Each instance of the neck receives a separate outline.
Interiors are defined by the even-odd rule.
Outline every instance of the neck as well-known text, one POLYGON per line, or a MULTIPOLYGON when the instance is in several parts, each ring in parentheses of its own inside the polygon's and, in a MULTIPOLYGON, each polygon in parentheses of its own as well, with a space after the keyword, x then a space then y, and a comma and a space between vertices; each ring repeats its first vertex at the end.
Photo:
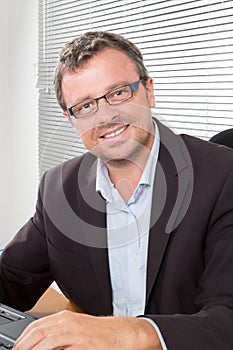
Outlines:
POLYGON ((127 203, 133 194, 140 180, 147 161, 150 153, 150 149, 144 147, 142 154, 139 154, 135 159, 127 160, 114 160, 108 161, 106 165, 107 165, 109 176, 114 186, 118 191, 121 195, 124 200, 127 203))

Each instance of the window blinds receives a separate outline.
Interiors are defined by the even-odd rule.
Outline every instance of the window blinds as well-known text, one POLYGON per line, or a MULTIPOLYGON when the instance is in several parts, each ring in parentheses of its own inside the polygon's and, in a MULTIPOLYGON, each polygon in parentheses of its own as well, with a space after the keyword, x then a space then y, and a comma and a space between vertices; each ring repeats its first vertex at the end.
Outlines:
POLYGON ((77 1, 67 0, 39 0, 39 77, 38 81, 39 95, 39 141, 40 175, 49 168, 68 159, 83 153, 84 147, 69 124, 62 115, 55 98, 53 87, 53 74, 59 51, 67 41, 89 30, 107 30, 121 34, 135 43, 141 50, 144 56, 146 66, 154 79, 156 103, 155 115, 180 133, 187 133, 204 139, 208 139, 221 130, 233 127, 233 1, 197 0, 193 1, 177 0, 164 1, 136 0, 132 1, 122 0, 81 0, 77 1))

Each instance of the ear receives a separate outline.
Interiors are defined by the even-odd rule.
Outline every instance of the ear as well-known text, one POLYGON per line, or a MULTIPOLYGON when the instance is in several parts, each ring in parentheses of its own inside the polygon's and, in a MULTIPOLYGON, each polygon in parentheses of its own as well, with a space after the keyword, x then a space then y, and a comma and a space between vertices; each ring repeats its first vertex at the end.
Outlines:
POLYGON ((75 127, 72 119, 67 112, 68 111, 63 111, 62 113, 65 117, 70 123, 72 126, 73 127, 75 127))
POLYGON ((63 111, 62 113, 69 122, 73 125, 72 120, 70 116, 67 111, 63 111))
POLYGON ((62 113, 69 122, 70 120, 70 118, 67 112, 68 111, 63 111, 62 113))
POLYGON ((155 100, 154 91, 154 83, 152 78, 150 77, 148 77, 146 81, 146 90, 147 94, 150 107, 150 108, 154 108, 156 104, 155 100))

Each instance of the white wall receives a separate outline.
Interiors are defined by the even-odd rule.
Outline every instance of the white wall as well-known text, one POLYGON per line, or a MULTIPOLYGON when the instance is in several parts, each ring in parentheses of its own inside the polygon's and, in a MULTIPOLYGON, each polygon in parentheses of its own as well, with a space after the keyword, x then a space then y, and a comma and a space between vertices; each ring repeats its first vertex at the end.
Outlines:
POLYGON ((8 178, 9 174, 8 161, 9 144, 10 144, 8 137, 8 132, 10 128, 9 116, 8 103, 8 78, 6 73, 8 70, 8 4, 8 0, 0 0, 0 48, 1 55, 0 62, 0 129, 0 246, 2 240, 1 238, 3 234, 8 228, 8 199, 9 185, 8 178))
POLYGON ((36 77, 37 53, 37 0, 0 0, 0 104, 1 108, 0 121, 0 182, 1 186, 0 195, 0 246, 5 245, 34 212, 38 182, 37 149, 38 145, 37 126, 37 100, 36 77))

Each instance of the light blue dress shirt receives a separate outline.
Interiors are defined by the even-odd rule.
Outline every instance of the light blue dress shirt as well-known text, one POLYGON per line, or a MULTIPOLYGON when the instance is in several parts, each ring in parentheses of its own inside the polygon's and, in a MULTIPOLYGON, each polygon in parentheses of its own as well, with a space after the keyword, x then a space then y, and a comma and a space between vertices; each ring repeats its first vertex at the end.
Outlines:
MULTIPOLYGON (((113 299, 113 312, 114 316, 126 316, 133 317, 144 314, 146 294, 146 280, 147 262, 148 242, 150 223, 150 216, 152 201, 154 176, 157 163, 160 143, 159 131, 155 122, 155 134, 154 143, 139 183, 127 205, 110 180, 107 168, 103 161, 98 159, 96 183, 96 191, 100 192, 103 197, 106 201, 107 217, 107 228, 108 248, 109 262, 113 299)), ((158 327, 152 320, 145 318, 155 329, 159 337, 164 350, 168 350, 158 327)))

